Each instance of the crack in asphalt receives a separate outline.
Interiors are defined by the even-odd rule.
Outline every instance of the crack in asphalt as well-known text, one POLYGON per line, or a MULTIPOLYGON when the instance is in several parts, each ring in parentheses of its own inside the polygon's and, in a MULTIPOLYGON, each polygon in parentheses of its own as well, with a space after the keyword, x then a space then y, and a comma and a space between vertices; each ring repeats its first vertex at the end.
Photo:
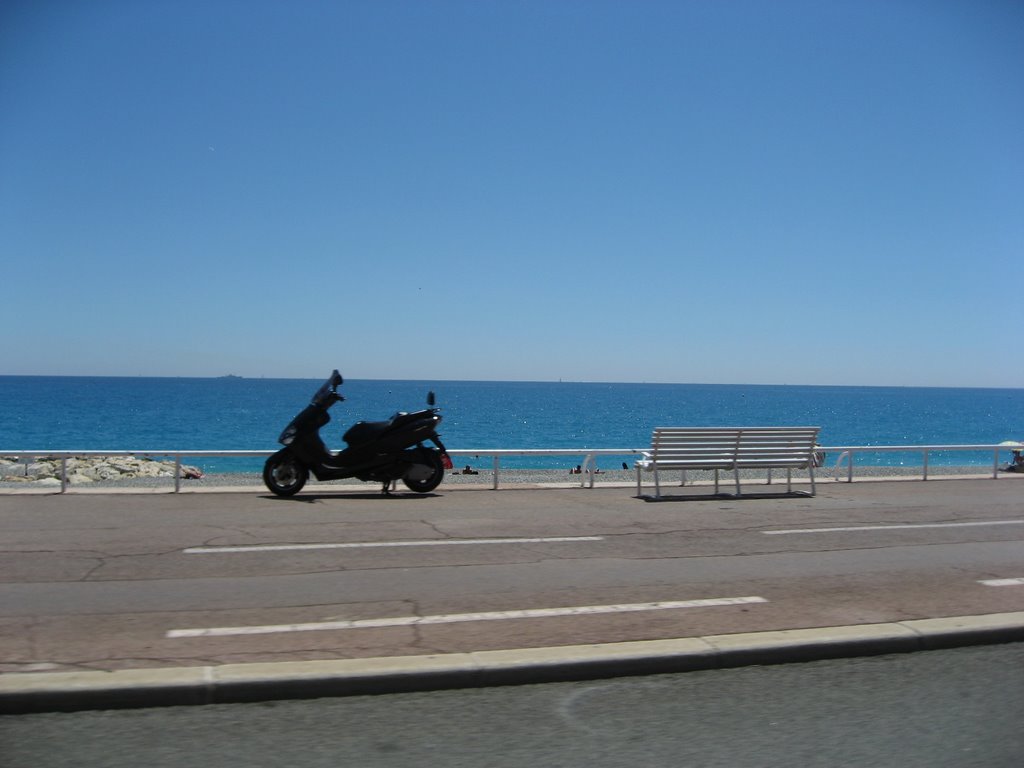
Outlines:
POLYGON ((453 535, 441 529, 440 525, 426 520, 420 520, 420 523, 424 525, 431 530, 440 536, 445 539, 450 539, 455 538, 453 535))
MULTIPOLYGON (((244 528, 239 528, 219 526, 210 526, 222 533, 218 535, 204 540, 202 546, 222 546, 216 542, 224 535, 236 535, 245 537, 250 541, 254 540, 258 541, 263 537, 259 537, 244 528)), ((232 541, 227 545, 238 545, 238 542, 232 541)), ((181 547, 178 552, 189 547, 181 547)))
MULTIPOLYGON (((84 582, 97 581, 108 581, 104 579, 95 579, 96 574, 115 561, 127 559, 158 557, 163 557, 181 553, 180 547, 171 550, 139 553, 112 554, 99 552, 86 555, 87 559, 98 559, 98 563, 76 581, 84 582)), ((135 581, 131 578, 113 579, 109 581, 135 581)))

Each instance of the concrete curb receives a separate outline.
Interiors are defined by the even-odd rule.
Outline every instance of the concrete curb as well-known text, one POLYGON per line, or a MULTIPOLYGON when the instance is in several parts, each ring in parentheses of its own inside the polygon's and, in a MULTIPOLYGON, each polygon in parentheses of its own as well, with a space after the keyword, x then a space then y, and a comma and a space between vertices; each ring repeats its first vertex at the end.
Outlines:
POLYGON ((125 670, 111 672, 19 673, 0 675, 0 714, 249 702, 334 696, 365 695, 503 685, 553 682, 716 669, 759 664, 773 664, 940 649, 973 645, 1024 641, 1024 612, 1018 612, 885 623, 592 645, 327 661, 259 663, 196 667, 125 670))

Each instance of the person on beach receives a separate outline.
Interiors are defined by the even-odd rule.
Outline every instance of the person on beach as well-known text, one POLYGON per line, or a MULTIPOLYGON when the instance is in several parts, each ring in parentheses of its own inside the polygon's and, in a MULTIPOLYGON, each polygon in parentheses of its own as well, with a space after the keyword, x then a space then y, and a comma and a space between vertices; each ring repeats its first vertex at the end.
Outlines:
POLYGON ((1020 472, 1024 472, 1024 453, 1022 453, 1022 449, 1015 449, 1011 451, 1012 457, 1011 464, 1007 467, 1007 471, 1020 472))

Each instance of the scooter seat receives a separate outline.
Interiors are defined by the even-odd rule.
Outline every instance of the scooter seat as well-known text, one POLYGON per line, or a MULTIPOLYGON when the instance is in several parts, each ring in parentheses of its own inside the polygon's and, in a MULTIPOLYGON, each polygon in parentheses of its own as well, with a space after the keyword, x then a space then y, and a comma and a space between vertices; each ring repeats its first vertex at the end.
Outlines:
POLYGON ((385 421, 369 422, 363 421, 357 422, 348 429, 343 436, 344 441, 350 445, 354 445, 366 443, 372 441, 388 429, 391 425, 391 420, 385 421))

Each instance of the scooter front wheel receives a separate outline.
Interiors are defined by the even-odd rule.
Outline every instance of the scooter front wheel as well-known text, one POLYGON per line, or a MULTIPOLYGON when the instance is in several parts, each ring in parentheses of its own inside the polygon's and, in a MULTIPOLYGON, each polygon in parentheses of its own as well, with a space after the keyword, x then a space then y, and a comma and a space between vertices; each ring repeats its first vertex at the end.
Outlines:
POLYGON ((266 462, 263 471, 263 479, 268 489, 278 496, 289 497, 299 492, 308 480, 309 472, 305 465, 288 451, 281 451, 271 456, 266 462))
POLYGON ((445 468, 439 452, 432 450, 424 450, 422 454, 423 464, 415 464, 401 480, 410 490, 419 493, 427 493, 434 490, 440 484, 444 477, 445 468))

